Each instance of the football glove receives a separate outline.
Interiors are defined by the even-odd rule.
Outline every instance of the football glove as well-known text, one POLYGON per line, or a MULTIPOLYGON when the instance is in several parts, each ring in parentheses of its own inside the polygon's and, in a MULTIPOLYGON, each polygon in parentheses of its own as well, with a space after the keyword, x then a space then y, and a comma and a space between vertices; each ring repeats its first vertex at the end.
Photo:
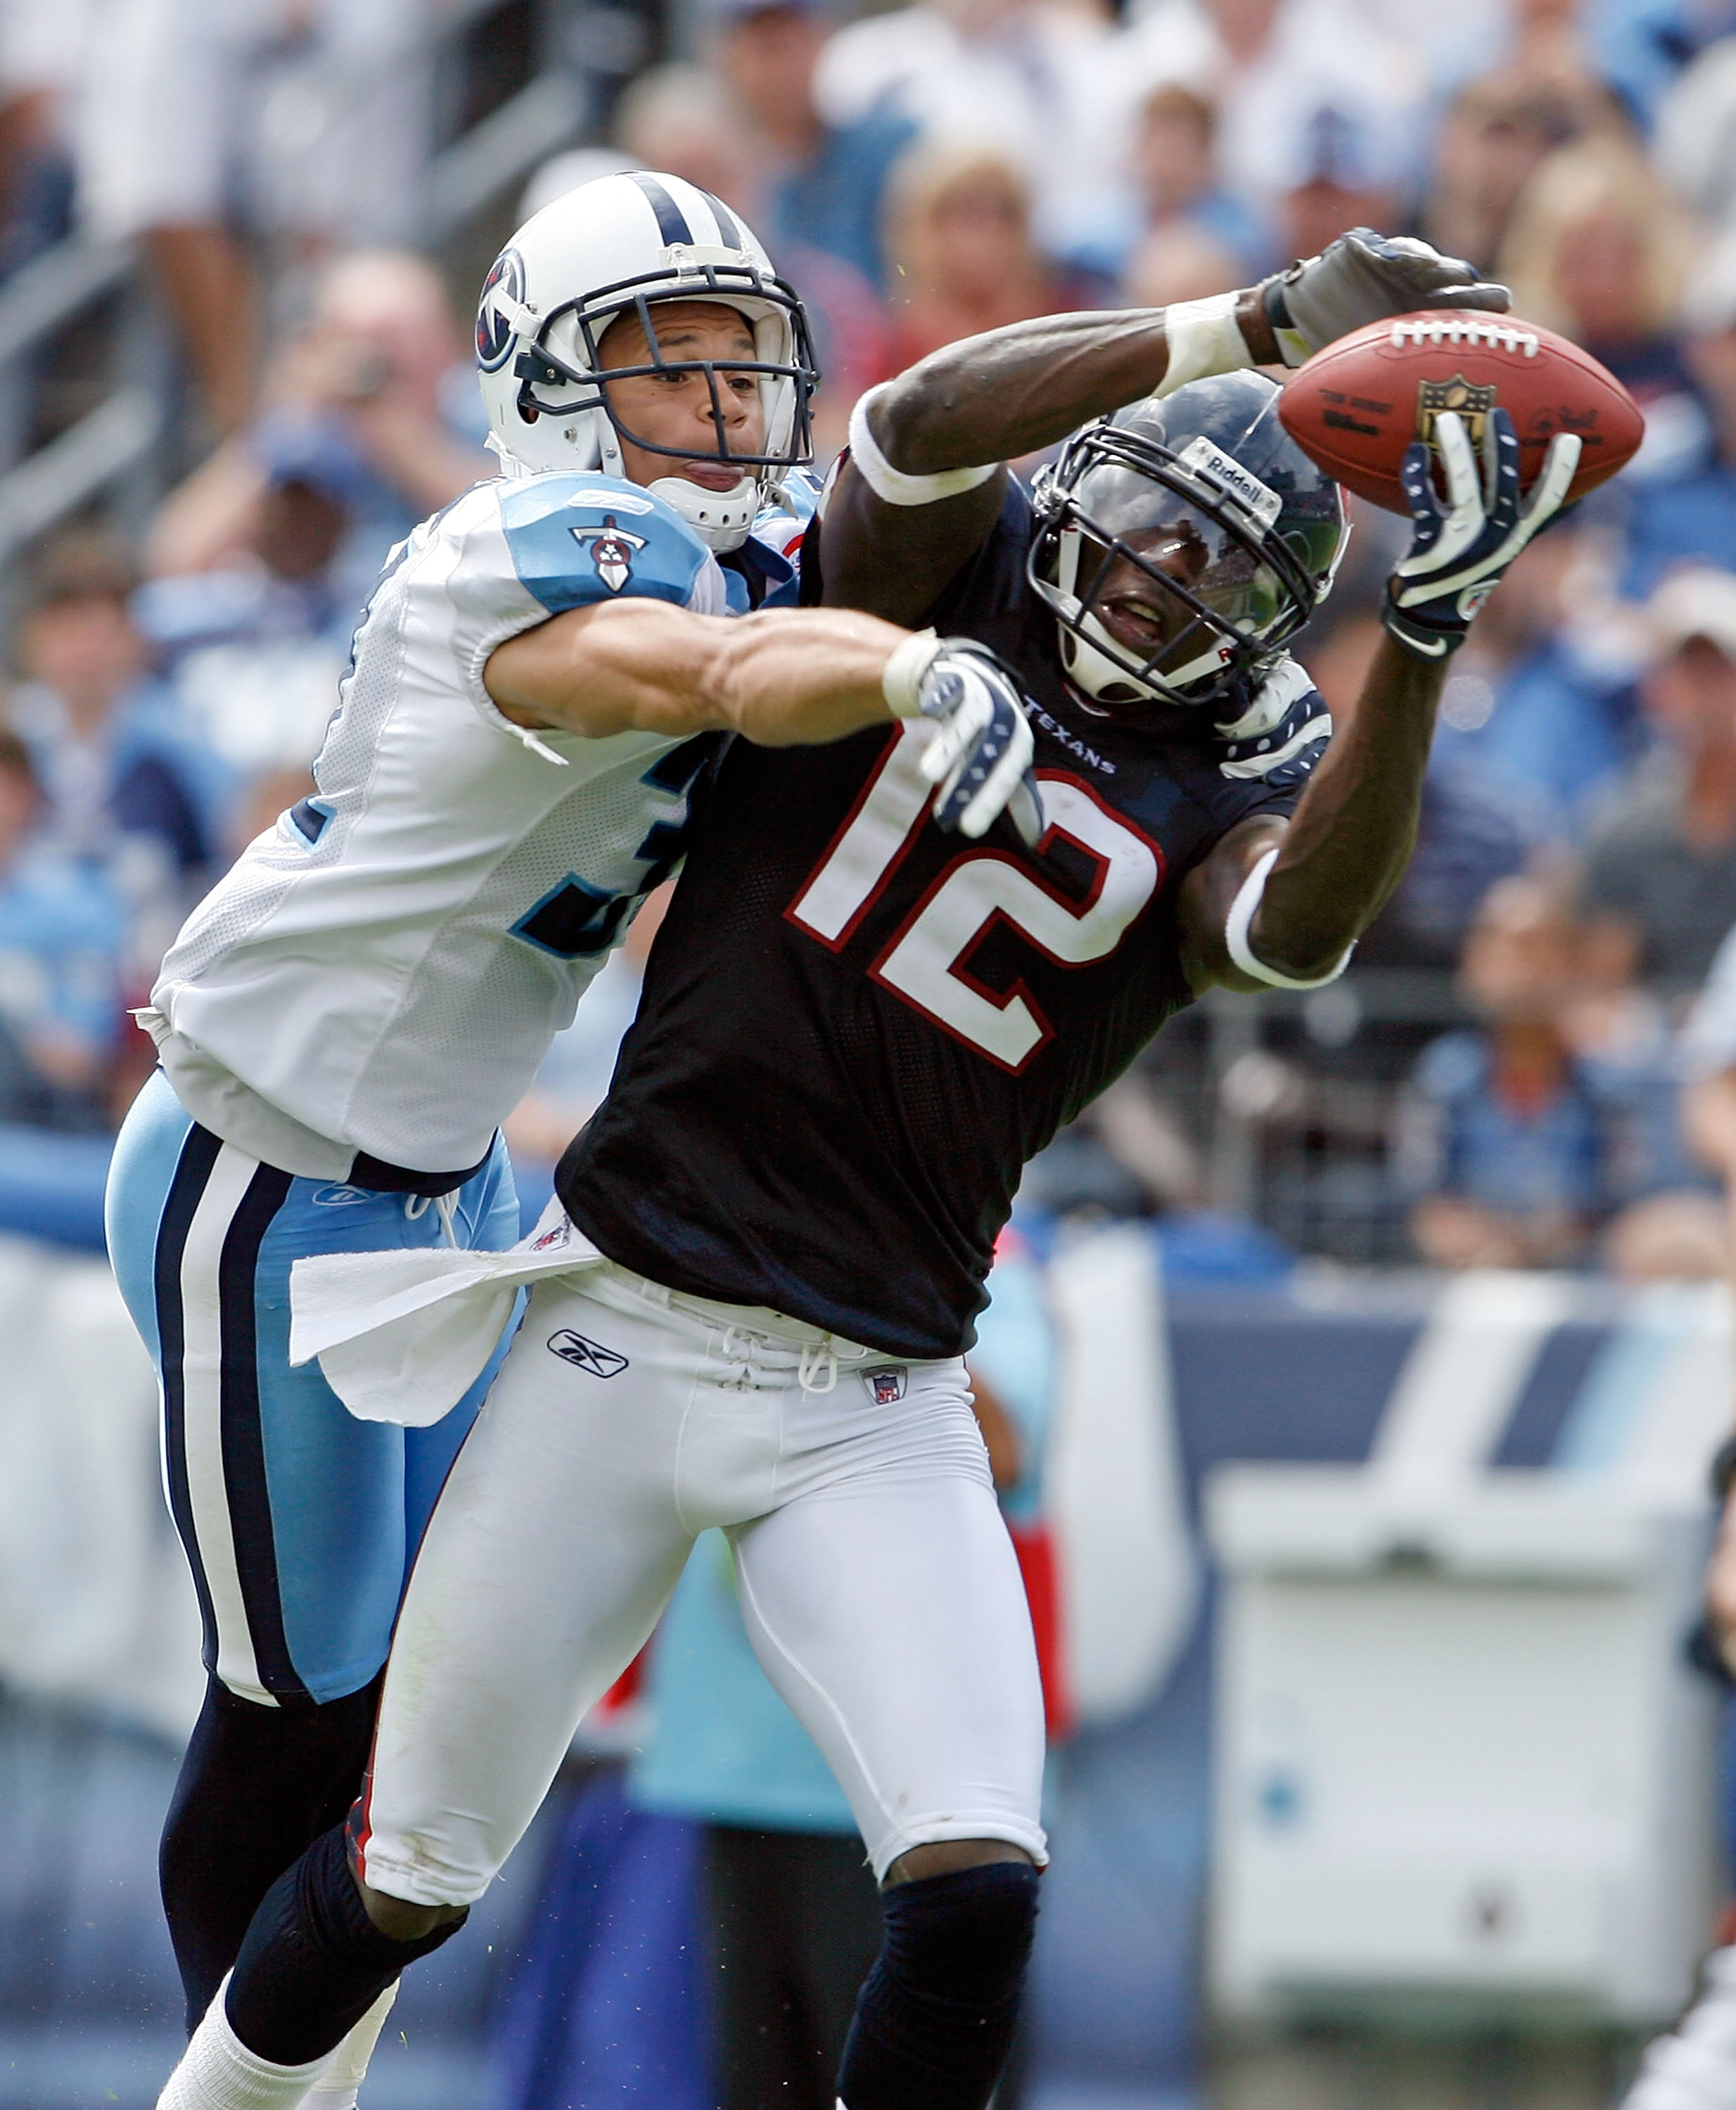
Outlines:
POLYGON ((1384 238, 1368 228, 1357 228, 1336 238, 1318 254, 1262 283, 1258 289, 1286 366, 1296 367, 1328 344, 1371 322, 1426 310, 1474 309, 1504 314, 1512 304, 1507 288, 1481 280, 1470 263, 1444 256, 1415 237, 1384 238))
POLYGON ((1550 441, 1540 473, 1527 496, 1521 495, 1518 440, 1510 414, 1496 407, 1484 422, 1480 464, 1459 415, 1444 411, 1435 418, 1434 449, 1439 451, 1448 490, 1444 505, 1435 487, 1430 444, 1418 440, 1407 449, 1399 473, 1414 523, 1412 547, 1389 580, 1383 621, 1386 629, 1404 648, 1421 657, 1441 659, 1456 650, 1508 566, 1560 509, 1578 465, 1582 444, 1577 434, 1559 433, 1550 441))
POLYGON ((936 728, 919 763, 924 779, 937 786, 931 810, 939 826, 973 839, 981 836, 1004 810, 1028 847, 1035 848, 1045 830, 1040 798, 1031 768, 1035 745, 1016 677, 991 651, 967 638, 937 640, 930 632, 909 639, 895 652, 884 681, 888 700, 896 716, 927 718, 936 728))

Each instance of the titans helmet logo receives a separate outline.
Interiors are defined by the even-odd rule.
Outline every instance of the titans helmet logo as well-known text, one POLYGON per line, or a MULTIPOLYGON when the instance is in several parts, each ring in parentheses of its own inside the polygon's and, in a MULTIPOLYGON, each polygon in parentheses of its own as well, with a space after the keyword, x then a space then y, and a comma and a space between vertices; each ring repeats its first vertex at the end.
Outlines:
POLYGON ((515 305, 524 300, 524 274, 522 259, 515 250, 509 247, 498 256, 486 279, 480 299, 476 321, 476 352, 478 366, 484 371, 494 371, 505 361, 514 339, 514 323, 508 315, 502 312, 496 295, 515 305))

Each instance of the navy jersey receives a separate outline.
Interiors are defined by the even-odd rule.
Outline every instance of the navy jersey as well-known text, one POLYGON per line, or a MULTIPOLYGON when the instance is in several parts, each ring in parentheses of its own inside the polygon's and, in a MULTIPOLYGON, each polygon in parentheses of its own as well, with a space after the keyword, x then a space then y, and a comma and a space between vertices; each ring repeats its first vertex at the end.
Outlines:
POLYGON ((643 997, 605 1104, 562 1159, 556 1186, 574 1221, 612 1258, 676 1290, 781 1311, 888 1353, 921 1359, 954 1355, 969 1344, 993 1248, 1026 1161, 1115 1077, 1191 994, 1181 968, 1176 917, 1181 880, 1228 830, 1256 813, 1287 813, 1330 730, 1317 695, 1288 663, 1222 735, 1203 713, 1173 711, 1158 733, 1089 713, 1061 677, 1053 618, 1025 584, 1029 504, 1015 489, 996 528, 935 611, 938 629, 990 644, 1019 669, 1029 695, 1049 832, 1031 854, 1004 818, 977 844, 938 829, 917 763, 931 729, 922 722, 870 730, 827 747, 770 749, 732 742, 700 806, 681 882, 650 958, 643 997))

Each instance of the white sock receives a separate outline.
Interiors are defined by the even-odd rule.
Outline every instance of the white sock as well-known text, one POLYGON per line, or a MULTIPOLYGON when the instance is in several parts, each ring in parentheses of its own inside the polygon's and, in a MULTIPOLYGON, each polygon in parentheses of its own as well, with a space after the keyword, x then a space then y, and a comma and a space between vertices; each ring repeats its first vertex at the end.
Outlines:
POLYGON ((304 2065, 285 2067, 261 2058, 242 2044, 227 2021, 224 2003, 229 1979, 227 1975, 160 2098, 156 2110, 297 2110, 335 2053, 304 2065))
POLYGON ((356 2110, 358 2091, 399 1988, 396 1981, 356 2023, 333 2054, 330 2063, 315 2082, 308 2098, 308 2110, 356 2110))

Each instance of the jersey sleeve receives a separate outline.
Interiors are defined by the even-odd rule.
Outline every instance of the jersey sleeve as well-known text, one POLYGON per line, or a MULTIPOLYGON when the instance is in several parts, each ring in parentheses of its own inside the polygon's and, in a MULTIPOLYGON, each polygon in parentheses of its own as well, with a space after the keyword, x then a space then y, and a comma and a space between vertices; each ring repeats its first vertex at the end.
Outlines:
POLYGON ((483 685, 483 669, 491 654, 508 639, 567 611, 640 596, 710 614, 726 611, 723 581, 714 559, 683 521, 662 502, 633 485, 596 476, 559 473, 481 486, 413 538, 409 554, 416 570, 410 618, 429 642, 443 636, 461 688, 485 717, 505 727, 483 685))
POLYGON ((1027 560, 1032 535, 1032 510, 1029 494, 1015 477, 1009 477, 1000 514, 987 536, 936 600, 929 618, 942 636, 956 629, 972 635, 972 626, 1014 614, 1022 609, 1027 591, 1027 560))

